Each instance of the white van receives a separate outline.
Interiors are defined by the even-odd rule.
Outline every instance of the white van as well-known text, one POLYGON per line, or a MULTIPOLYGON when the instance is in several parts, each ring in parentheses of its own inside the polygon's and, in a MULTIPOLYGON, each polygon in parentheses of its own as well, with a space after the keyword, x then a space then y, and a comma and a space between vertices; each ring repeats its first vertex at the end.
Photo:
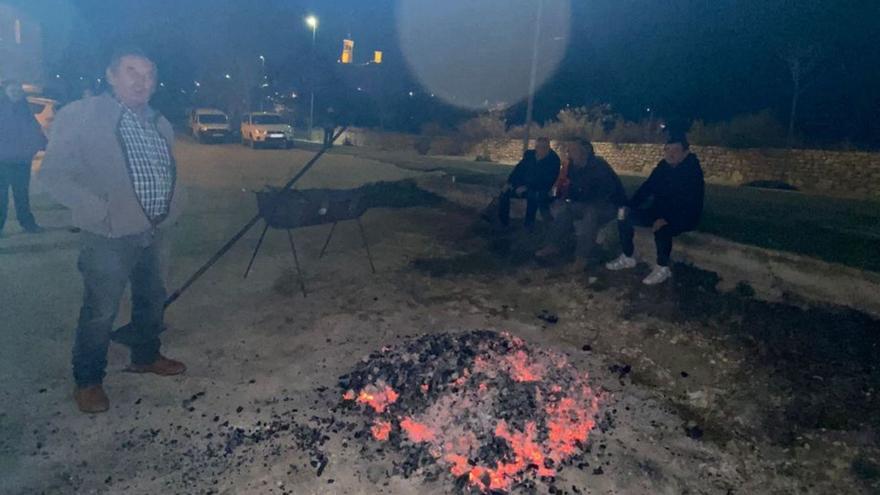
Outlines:
POLYGON ((215 141, 224 141, 228 140, 230 133, 230 125, 228 116, 223 112, 217 109, 209 108, 200 108, 192 110, 190 114, 190 130, 193 136, 200 142, 215 141))

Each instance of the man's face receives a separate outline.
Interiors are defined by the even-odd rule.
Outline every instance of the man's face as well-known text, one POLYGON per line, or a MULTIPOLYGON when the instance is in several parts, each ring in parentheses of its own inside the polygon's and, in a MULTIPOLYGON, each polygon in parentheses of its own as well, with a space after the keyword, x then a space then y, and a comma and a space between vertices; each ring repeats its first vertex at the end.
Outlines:
POLYGON ((544 158, 549 154, 550 150, 550 146, 549 141, 540 140, 536 142, 535 151, 537 159, 540 160, 544 158))
POLYGON ((8 98, 13 102, 18 102, 23 98, 24 94, 21 85, 16 83, 13 83, 6 86, 5 92, 8 98))
POLYGON ((671 143, 664 146, 664 158, 667 163, 674 166, 680 164, 687 157, 688 151, 683 148, 681 143, 671 143))
POLYGON ((134 109, 146 106, 155 91, 157 78, 155 65, 148 59, 134 55, 128 55, 121 58, 116 68, 107 68, 107 79, 112 88, 115 95, 122 103, 134 109))

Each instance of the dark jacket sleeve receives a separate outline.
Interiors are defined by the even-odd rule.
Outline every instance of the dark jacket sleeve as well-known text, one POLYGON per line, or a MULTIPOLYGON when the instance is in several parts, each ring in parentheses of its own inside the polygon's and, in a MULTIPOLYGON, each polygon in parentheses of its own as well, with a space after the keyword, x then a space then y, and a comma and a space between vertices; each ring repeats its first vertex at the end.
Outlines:
POLYGON ((522 157, 508 177, 507 181, 511 186, 516 187, 527 184, 527 175, 530 162, 533 161, 533 156, 530 156, 530 152, 533 153, 530 149, 524 153, 522 157))
POLYGON ((615 204, 615 198, 620 192, 620 184, 619 179, 611 167, 603 160, 598 160, 588 165, 588 169, 582 173, 577 177, 577 183, 572 182, 572 200, 586 203, 605 202, 615 204))
POLYGON ((698 226, 704 205, 705 185, 703 172, 698 162, 695 157, 693 162, 688 165, 688 172, 684 179, 677 221, 679 223, 682 230, 692 230, 698 226))
POLYGON ((554 152, 550 152, 552 153, 539 163, 540 167, 536 174, 534 187, 540 191, 549 191, 552 187, 558 178, 561 165, 560 157, 554 152))
POLYGON ((45 148, 46 144, 46 139, 39 124, 25 101, 14 103, 9 102, 5 95, 0 94, 0 98, 7 101, 0 102, 0 161, 30 161, 37 152, 45 148))
POLYGON ((660 165, 658 164, 644 183, 643 182, 626 205, 632 208, 637 208, 643 205, 654 193, 657 180, 658 169, 660 165))

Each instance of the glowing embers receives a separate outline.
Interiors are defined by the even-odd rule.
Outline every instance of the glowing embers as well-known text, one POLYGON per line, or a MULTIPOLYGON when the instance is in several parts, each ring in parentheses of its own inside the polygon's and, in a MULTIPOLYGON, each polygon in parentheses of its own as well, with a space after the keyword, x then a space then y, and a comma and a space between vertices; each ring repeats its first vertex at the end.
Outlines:
POLYGON ((346 402, 367 405, 361 409, 372 417, 371 438, 391 444, 405 454, 412 448, 425 448, 430 456, 413 456, 418 466, 424 466, 426 458, 443 467, 477 491, 507 491, 522 483, 555 476, 560 467, 582 452, 594 425, 600 401, 588 384, 587 377, 568 364, 564 356, 544 350, 529 348, 521 339, 492 332, 471 332, 456 335, 446 334, 422 337, 397 348, 386 348, 360 363, 357 369, 340 379, 347 389, 343 396, 346 402))

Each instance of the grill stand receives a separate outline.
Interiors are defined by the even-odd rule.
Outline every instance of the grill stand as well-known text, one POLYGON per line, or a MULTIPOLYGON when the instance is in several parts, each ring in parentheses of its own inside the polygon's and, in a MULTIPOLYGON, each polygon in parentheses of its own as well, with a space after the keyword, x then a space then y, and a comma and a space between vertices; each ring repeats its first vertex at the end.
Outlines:
MULTIPOLYGON (((308 297, 305 285, 304 278, 294 241, 291 229, 286 229, 297 272, 297 275, 304 298, 308 297)), ((372 274, 376 274, 376 270, 363 225, 359 216, 356 220, 362 240, 362 245, 367 255, 372 274)), ((246 269, 243 278, 247 278, 252 268, 258 253, 261 248, 269 226, 267 221, 259 238, 246 269)), ((320 253, 319 259, 324 256, 337 226, 338 221, 333 223, 320 253)))

